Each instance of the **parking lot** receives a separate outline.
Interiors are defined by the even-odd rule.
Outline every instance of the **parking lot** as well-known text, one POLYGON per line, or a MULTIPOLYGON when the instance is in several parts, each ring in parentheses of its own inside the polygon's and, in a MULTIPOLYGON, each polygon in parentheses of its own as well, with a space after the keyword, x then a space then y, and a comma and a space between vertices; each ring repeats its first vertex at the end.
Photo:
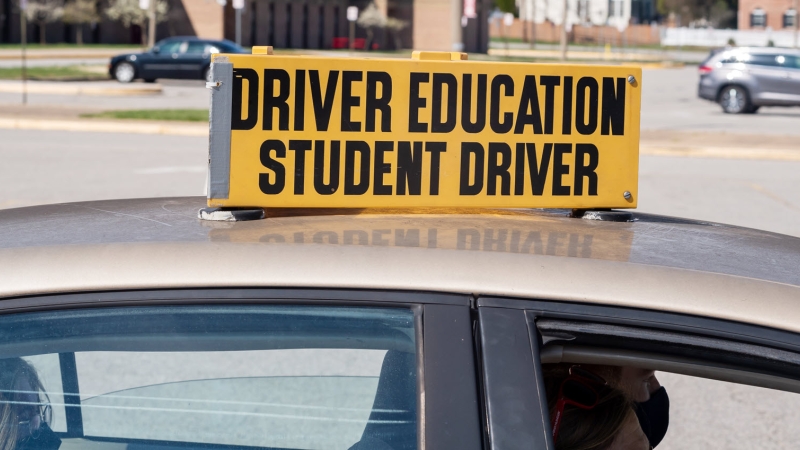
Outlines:
MULTIPOLYGON (((643 83, 642 138, 639 211, 733 224, 800 236, 800 147, 795 143, 800 133, 800 108, 763 108, 755 115, 726 116, 717 105, 696 98, 696 67, 673 69, 645 70, 643 83)), ((1 130, 0 155, 5 164, 0 165, 0 209, 40 204, 116 198, 205 195, 208 137, 130 132, 45 131, 31 128, 1 130)), ((670 432, 662 447, 668 449, 755 448, 763 446, 757 440, 766 433, 782 444, 769 443, 768 448, 791 448, 800 437, 796 426, 800 404, 799 396, 664 374, 662 382, 670 392, 674 414, 670 432), (758 397, 763 410, 742 410, 743 400, 758 397)), ((1 118, 27 117, 32 120, 71 121, 83 113, 111 109, 168 108, 200 108, 208 106, 208 92, 201 82, 162 82, 162 95, 100 96, 30 94, 28 107, 18 106, 20 96, 16 93, 0 92, 1 118)))

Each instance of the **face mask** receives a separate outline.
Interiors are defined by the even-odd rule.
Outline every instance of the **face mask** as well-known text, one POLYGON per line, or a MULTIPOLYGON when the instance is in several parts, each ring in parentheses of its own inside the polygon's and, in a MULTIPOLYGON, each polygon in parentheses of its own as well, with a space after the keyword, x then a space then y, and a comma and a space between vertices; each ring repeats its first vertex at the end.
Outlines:
POLYGON ((20 442, 16 449, 20 450, 57 450, 61 444, 61 440, 46 423, 43 423, 40 428, 37 438, 29 437, 20 442))
POLYGON ((636 412, 640 425, 650 444, 654 448, 662 441, 667 431, 669 423, 669 398, 663 385, 659 389, 652 393, 648 401, 636 404, 636 412))

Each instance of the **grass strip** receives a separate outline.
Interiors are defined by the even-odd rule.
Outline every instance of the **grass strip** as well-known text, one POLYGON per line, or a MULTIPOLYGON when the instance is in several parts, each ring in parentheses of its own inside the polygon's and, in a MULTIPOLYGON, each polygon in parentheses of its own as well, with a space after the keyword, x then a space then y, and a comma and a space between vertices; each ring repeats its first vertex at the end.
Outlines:
MULTIPOLYGON (((49 43, 47 44, 31 43, 26 44, 26 49, 33 50, 67 49, 74 50, 101 50, 106 49, 121 50, 125 50, 129 49, 134 50, 140 50, 144 47, 127 44, 82 44, 80 45, 72 43, 49 43)), ((21 50, 21 44, 3 43, 0 46, 0 50, 21 50)))
POLYGON ((124 119, 162 121, 178 121, 201 122, 207 122, 209 118, 209 113, 208 109, 153 109, 149 110, 116 110, 93 114, 84 114, 80 117, 91 118, 124 119))
MULTIPOLYGON (((27 79, 38 81, 79 81, 108 80, 109 76, 107 73, 95 71, 85 66, 73 65, 75 66, 35 66, 27 68, 27 79)), ((0 79, 13 80, 22 80, 22 67, 11 67, 9 68, 0 68, 0 79)))

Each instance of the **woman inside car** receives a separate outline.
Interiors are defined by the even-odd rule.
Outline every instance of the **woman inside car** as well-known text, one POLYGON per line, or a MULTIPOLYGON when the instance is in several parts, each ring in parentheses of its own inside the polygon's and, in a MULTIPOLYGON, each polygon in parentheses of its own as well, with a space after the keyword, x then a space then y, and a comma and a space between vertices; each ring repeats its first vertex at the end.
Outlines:
MULTIPOLYGON (((652 392, 661 389, 652 372, 638 369, 603 366, 544 365, 544 378, 554 442, 557 450, 647 450, 653 448, 651 435, 644 432, 641 423, 643 413, 646 421, 648 415, 640 405, 648 405, 652 392)), ((663 433, 657 440, 663 439, 663 433)))
POLYGON ((61 441, 49 427, 51 419, 51 411, 48 397, 37 373, 31 364, 21 358, 0 359, 0 450, 26 450, 31 449, 54 450, 59 448, 61 441))

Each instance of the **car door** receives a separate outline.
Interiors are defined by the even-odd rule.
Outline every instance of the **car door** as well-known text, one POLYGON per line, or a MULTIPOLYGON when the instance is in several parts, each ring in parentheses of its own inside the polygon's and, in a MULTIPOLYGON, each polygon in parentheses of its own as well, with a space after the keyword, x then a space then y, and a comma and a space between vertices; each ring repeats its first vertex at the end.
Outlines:
MULTIPOLYGON (((493 450, 524 448, 555 449, 549 405, 557 405, 556 399, 547 399, 554 367, 625 367, 658 370, 662 379, 673 380, 676 374, 702 386, 717 394, 733 391, 732 398, 710 397, 703 405, 722 405, 714 416, 703 417, 683 403, 697 404, 696 399, 685 395, 686 385, 665 383, 665 392, 685 394, 663 402, 665 394, 657 396, 663 421, 684 425, 661 428, 667 435, 660 434, 648 419, 639 418, 641 430, 648 426, 647 438, 659 441, 670 438, 672 443, 668 448, 709 448, 698 443, 720 442, 705 436, 694 436, 685 426, 700 421, 712 436, 727 443, 714 448, 776 448, 791 441, 775 440, 777 435, 796 436, 792 413, 800 401, 800 335, 770 328, 714 319, 642 309, 595 305, 585 303, 540 301, 482 297, 477 301, 483 377, 490 445, 493 450), (776 418, 788 416, 783 423, 784 430, 774 430, 778 423, 760 424, 733 422, 735 409, 752 410, 756 418, 768 411, 776 418)), ((659 412, 647 401, 632 406, 647 417, 656 418, 659 412)))
POLYGON ((171 40, 155 46, 146 56, 141 65, 142 75, 141 77, 147 80, 162 78, 182 78, 182 73, 179 64, 179 58, 181 53, 185 51, 187 44, 185 41, 177 40, 171 40))
POLYGON ((747 70, 752 75, 756 82, 756 88, 751 94, 754 100, 772 104, 783 104, 788 102, 787 93, 787 83, 789 75, 785 65, 785 57, 781 55, 771 54, 752 54, 747 62, 747 70))
POLYGON ((786 70, 789 78, 786 81, 786 91, 788 97, 794 105, 800 105, 800 56, 794 55, 786 55, 786 70))
POLYGON ((179 65, 181 73, 181 78, 188 79, 203 79, 204 71, 210 64, 211 46, 203 41, 188 41, 186 51, 182 53, 178 56, 179 65))
POLYGON ((213 289, 209 290, 115 292, 41 297, 4 301, 0 306, 0 408, 25 419, 23 439, 35 433, 43 449, 56 442, 72 448, 235 448, 312 449, 335 448, 359 450, 437 448, 482 449, 469 302, 468 296, 374 291, 213 289))

